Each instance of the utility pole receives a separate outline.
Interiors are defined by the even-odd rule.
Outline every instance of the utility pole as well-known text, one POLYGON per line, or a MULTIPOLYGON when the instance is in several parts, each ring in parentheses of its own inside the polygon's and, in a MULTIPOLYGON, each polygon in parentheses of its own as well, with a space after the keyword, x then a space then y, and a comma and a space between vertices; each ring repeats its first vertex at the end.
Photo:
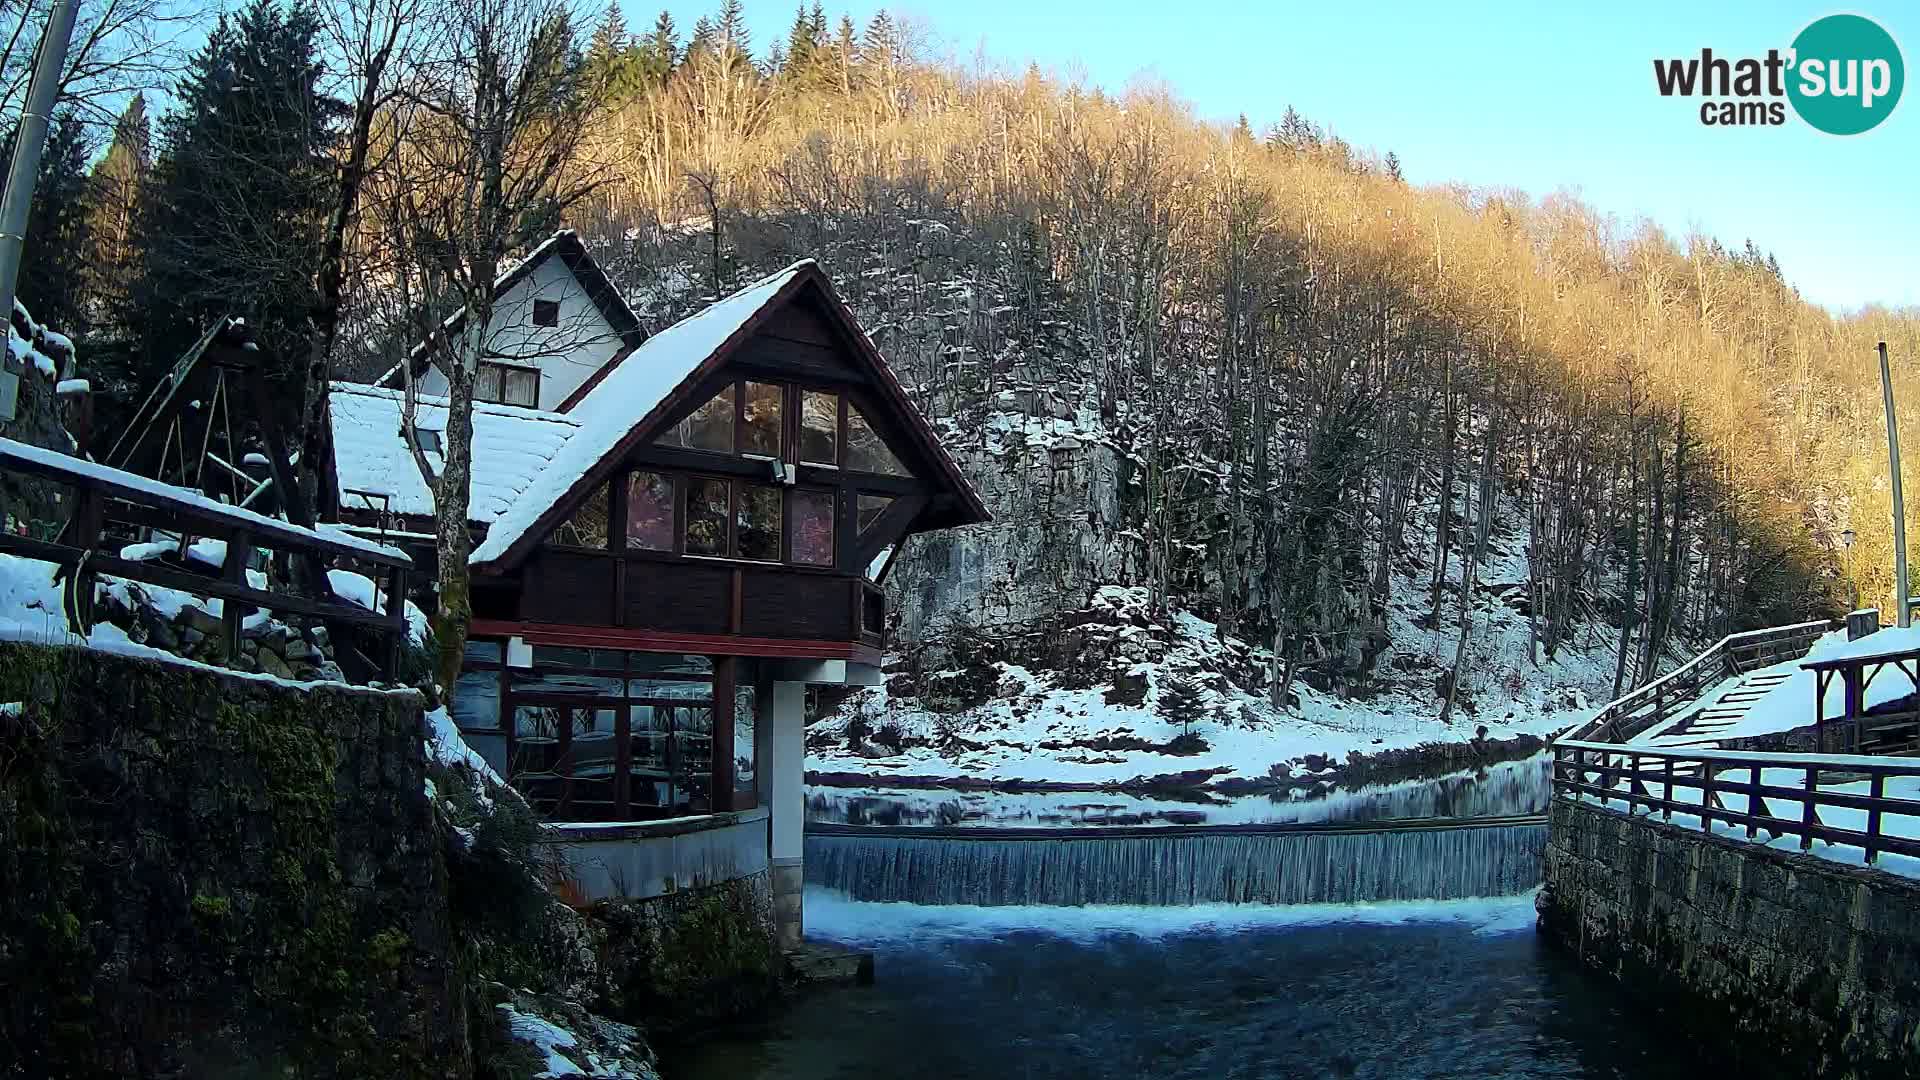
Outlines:
MULTIPOLYGON (((16 285, 39 166, 75 20, 77 0, 54 0, 40 43, 27 99, 18 126, 4 194, 0 199, 0 311, 11 322, 16 285)), ((19 374, 7 369, 0 377, 0 419, 11 420, 15 415, 19 374)))
POLYGON ((1887 346, 1883 340, 1877 346, 1882 384, 1890 460, 1895 567, 1897 625, 1902 628, 1910 627, 1909 588, 1899 444, 1887 346))

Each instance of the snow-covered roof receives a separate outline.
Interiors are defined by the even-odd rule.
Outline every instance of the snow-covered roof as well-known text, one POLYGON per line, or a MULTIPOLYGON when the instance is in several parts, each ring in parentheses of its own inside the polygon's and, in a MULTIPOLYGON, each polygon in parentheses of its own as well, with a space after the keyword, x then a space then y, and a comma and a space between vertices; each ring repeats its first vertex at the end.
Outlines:
MULTIPOLYGON (((496 519, 486 538, 472 553, 471 562, 484 563, 499 558, 587 473, 607 455, 697 369, 776 298, 786 286, 814 264, 804 260, 768 276, 652 336, 606 373, 562 419, 579 420, 578 428, 542 471, 496 519)), ((475 462, 481 457, 476 423, 475 462)))
MULTIPOLYGON (((337 381, 331 385, 329 411, 340 505, 346 510, 368 506, 361 492, 388 496, 384 508, 394 513, 427 517, 434 513, 434 494, 402 432, 403 391, 337 381)), ((509 509, 524 502, 529 488, 550 470, 557 455, 576 433, 580 425, 574 416, 503 405, 475 403, 469 520, 491 525, 509 509)), ((446 431, 447 399, 422 395, 418 400, 415 423, 423 431, 446 431)), ((443 463, 438 453, 424 454, 437 479, 443 463)), ((376 497, 371 508, 383 508, 376 497)))

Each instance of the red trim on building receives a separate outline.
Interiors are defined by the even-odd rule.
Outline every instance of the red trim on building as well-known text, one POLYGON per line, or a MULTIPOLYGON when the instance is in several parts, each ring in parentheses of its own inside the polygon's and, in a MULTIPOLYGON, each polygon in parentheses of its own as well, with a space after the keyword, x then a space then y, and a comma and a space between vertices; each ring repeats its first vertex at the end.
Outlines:
POLYGON ((844 660, 880 667, 882 658, 879 648, 855 642, 676 633, 611 627, 593 627, 504 620, 474 619, 469 634, 476 637, 519 637, 531 644, 574 647, 620 648, 639 651, 789 659, 844 660))

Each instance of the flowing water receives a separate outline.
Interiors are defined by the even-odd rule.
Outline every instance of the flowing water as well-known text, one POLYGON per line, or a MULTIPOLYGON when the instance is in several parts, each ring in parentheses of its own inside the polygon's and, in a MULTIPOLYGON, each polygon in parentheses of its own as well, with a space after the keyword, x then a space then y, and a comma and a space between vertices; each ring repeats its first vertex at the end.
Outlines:
POLYGON ((1438 900, 1516 894, 1539 884, 1546 826, 1536 825, 1262 834, 1224 831, 1139 830, 1116 836, 1085 829, 1053 840, 968 838, 961 829, 926 838, 904 830, 885 836, 808 835, 804 852, 807 883, 843 893, 857 900, 943 905, 1188 905, 1206 903, 1304 904, 1405 900, 1438 900))
POLYGON ((1613 1077, 1652 1080, 1699 1076, 1705 1064, 1685 1042, 1653 1034, 1626 994, 1542 946, 1534 934, 1531 896, 1444 903, 1304 907, 976 908, 862 903, 811 890, 806 899, 809 935, 874 951, 876 984, 809 993, 764 1025, 732 1032, 663 1057, 667 1080, 1134 1080, 1212 1080, 1338 1077, 1373 1078, 1613 1077))

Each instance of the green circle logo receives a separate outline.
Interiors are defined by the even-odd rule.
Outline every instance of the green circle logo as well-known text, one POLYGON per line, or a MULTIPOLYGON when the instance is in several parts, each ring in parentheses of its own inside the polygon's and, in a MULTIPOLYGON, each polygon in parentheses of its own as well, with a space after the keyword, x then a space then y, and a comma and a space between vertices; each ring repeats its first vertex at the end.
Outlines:
POLYGON ((1900 98, 1904 82, 1904 67, 1901 52, 1891 35, 1873 20, 1854 14, 1835 14, 1818 19, 1802 30, 1793 42, 1793 69, 1787 85, 1788 98, 1801 118, 1818 130, 1837 135, 1854 135, 1873 129, 1889 115, 1900 98))

